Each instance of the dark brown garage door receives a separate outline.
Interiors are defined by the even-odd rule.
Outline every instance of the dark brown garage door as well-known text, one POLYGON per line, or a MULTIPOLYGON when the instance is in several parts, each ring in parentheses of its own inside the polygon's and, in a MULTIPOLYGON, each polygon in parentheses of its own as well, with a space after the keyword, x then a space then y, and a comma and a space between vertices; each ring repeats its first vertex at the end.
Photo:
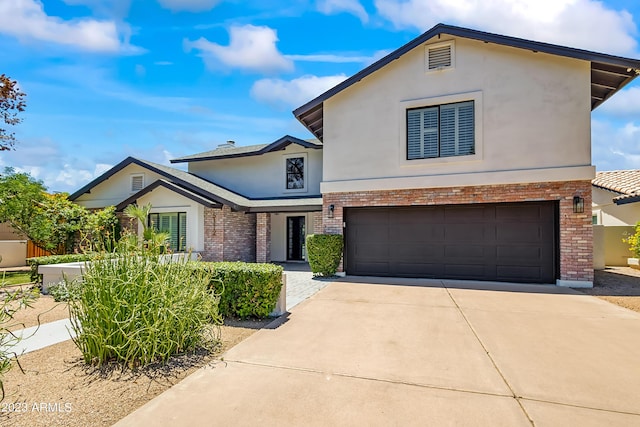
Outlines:
POLYGON ((557 275, 557 202, 536 202, 532 203, 513 203, 380 208, 345 208, 346 236, 345 265, 347 274, 358 275, 469 279, 539 283, 554 283, 557 275))

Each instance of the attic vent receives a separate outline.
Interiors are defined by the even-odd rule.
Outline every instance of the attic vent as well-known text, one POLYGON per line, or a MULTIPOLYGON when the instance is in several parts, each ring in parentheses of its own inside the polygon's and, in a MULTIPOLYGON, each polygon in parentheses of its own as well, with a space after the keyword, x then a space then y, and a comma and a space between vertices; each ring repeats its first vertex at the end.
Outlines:
POLYGON ((448 43, 446 44, 439 44, 435 46, 426 46, 427 67, 427 71, 433 71, 453 67, 453 43, 448 43))
POLYGON ((144 175, 140 174, 141 175, 132 175, 131 178, 131 192, 137 192, 143 189, 144 187, 144 175))
POLYGON ((235 147, 235 141, 231 140, 228 140, 227 142, 223 144, 219 144, 217 148, 231 148, 235 147))

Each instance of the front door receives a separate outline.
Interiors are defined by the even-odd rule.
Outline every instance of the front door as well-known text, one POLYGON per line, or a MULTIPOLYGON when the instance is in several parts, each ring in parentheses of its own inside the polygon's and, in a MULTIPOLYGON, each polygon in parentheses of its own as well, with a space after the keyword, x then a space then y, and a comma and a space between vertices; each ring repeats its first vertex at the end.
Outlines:
POLYGON ((305 241, 305 216, 297 216, 295 217, 287 217, 287 260, 294 261, 301 261, 305 259, 304 247, 305 241))

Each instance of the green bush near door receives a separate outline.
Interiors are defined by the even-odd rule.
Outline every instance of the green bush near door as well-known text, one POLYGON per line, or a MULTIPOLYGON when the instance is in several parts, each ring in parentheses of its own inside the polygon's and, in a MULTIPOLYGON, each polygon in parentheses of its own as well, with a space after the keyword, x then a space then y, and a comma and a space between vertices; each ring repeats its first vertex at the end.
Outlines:
POLYGON ((339 266, 343 250, 343 236, 334 234, 315 234, 313 235, 308 235, 306 241, 307 254, 310 267, 314 275, 321 275, 327 277, 335 275, 339 266))

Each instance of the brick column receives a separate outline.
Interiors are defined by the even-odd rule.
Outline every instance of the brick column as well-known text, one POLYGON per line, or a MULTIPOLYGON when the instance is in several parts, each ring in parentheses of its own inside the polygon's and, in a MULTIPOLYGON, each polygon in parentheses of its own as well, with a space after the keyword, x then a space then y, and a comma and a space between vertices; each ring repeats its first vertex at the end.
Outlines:
POLYGON ((271 213, 258 213, 256 217, 256 262, 260 263, 269 262, 271 261, 270 251, 271 239, 271 213))
POLYGON ((223 261, 224 236, 224 228, 223 223, 224 215, 223 210, 204 207, 204 250, 202 254, 203 261, 223 261))

